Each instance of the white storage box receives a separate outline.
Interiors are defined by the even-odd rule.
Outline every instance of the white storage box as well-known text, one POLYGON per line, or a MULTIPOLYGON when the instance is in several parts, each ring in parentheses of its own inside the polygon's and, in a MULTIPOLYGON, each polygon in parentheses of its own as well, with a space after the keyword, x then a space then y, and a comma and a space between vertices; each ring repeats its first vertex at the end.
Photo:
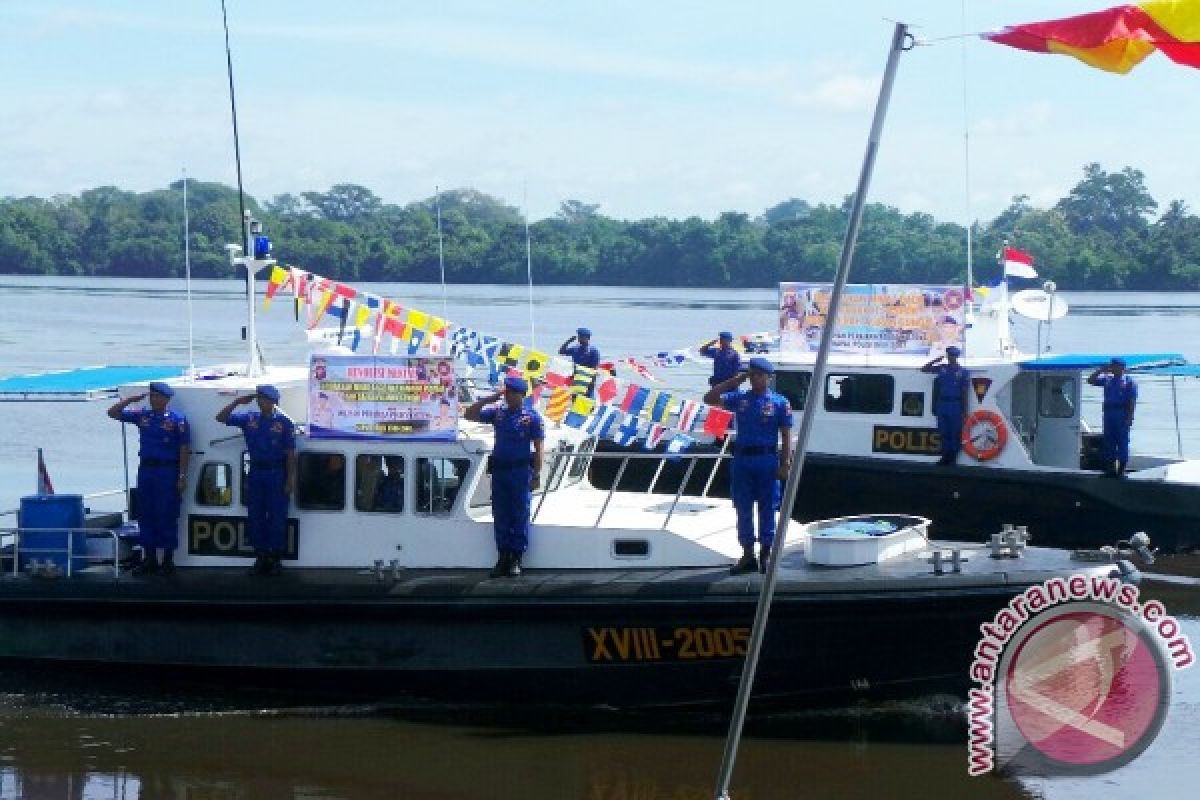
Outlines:
POLYGON ((850 566, 874 564, 911 552, 921 550, 927 546, 929 519, 910 515, 884 514, 870 514, 837 518, 810 523, 806 526, 807 546, 807 560, 812 564, 824 566, 850 566))

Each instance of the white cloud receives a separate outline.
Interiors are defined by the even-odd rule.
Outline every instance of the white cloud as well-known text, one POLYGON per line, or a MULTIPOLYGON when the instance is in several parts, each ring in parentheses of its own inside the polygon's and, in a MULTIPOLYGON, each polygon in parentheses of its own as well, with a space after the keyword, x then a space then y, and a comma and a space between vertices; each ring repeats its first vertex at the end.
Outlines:
POLYGON ((873 106, 879 90, 879 79, 846 74, 826 77, 813 86, 795 93, 791 99, 796 106, 804 109, 840 113, 850 113, 870 110, 873 106))

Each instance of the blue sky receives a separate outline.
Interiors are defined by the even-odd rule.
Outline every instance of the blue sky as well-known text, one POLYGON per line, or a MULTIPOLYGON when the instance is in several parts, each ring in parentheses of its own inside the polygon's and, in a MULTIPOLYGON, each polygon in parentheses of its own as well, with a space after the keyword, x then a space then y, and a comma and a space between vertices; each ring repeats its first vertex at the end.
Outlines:
MULTIPOLYGON (((247 192, 259 198, 353 182, 368 186, 388 202, 405 203, 432 195, 434 187, 475 187, 520 205, 526 188, 532 218, 549 216, 565 198, 598 204, 611 217, 714 215, 727 209, 757 213, 789 197, 837 202, 854 187, 894 18, 909 22, 918 37, 929 40, 1103 8, 1110 0, 926 0, 706 2, 463 1, 423 2, 228 0, 247 192)), ((1175 66, 1158 53, 1128 76, 1109 75, 1061 57, 1025 53, 971 38, 932 42, 903 57, 870 198, 948 220, 990 219, 1019 193, 1041 206, 1055 201, 1080 179, 1084 162, 1141 169, 1160 204, 1178 198, 1200 211, 1200 166, 1195 158, 1200 71, 1175 66), (964 158, 964 118, 970 134, 970 159, 964 158), (963 177, 969 163, 970 202, 963 177)), ((54 195, 110 183, 139 191, 164 186, 181 175, 235 183, 219 0, 140 1, 0 0, 0 195, 54 195)))

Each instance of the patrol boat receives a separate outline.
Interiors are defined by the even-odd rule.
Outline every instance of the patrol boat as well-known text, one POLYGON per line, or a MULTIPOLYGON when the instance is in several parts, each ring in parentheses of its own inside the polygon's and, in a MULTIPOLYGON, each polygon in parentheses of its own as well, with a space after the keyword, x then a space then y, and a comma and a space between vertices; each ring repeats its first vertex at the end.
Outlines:
MULTIPOLYGON (((541 490, 535 495, 531 541, 520 578, 489 578, 495 557, 486 458, 494 443, 490 427, 460 422, 445 440, 346 440, 313 436, 309 366, 208 371, 203 377, 171 379, 174 409, 190 419, 192 452, 181 517, 183 532, 174 575, 134 576, 128 568, 127 509, 106 521, 99 512, 86 514, 80 496, 25 497, 21 526, 0 530, 0 661, 147 670, 156 677, 203 676, 249 684, 301 686, 377 696, 417 696, 465 702, 585 703, 620 707, 728 704, 741 672, 762 575, 731 575, 728 568, 740 552, 729 501, 680 491, 622 491, 594 487, 588 477, 596 439, 569 427, 548 429, 541 490), (245 538, 246 455, 241 434, 215 421, 217 410, 263 381, 281 390, 280 407, 298 422, 296 485, 282 575, 248 576, 252 552, 245 538), (377 488, 383 474, 403 485, 383 503, 377 488), (46 506, 73 512, 47 524, 46 506)), ((796 531, 783 552, 771 622, 753 698, 771 708, 872 697, 964 691, 980 625, 1025 588, 1074 573, 1105 581, 1135 581, 1138 573, 1119 553, 1079 562, 1062 552, 1029 547, 1022 530, 997 531, 988 547, 931 541, 928 520, 914 515, 877 514, 809 523, 796 531)), ((702 469, 720 454, 689 456, 684 470, 702 469)), ((121 387, 123 397, 145 391, 140 384, 121 387)), ((622 463, 659 456, 624 454, 622 463)))
MULTIPOLYGON (((775 346, 767 356, 777 365, 773 385, 799 412, 811 396, 821 399, 793 516, 804 521, 854 513, 868 496, 875 507, 901 510, 933 519, 940 535, 978 540, 1008 522, 1023 524, 1038 544, 1055 547, 1096 547, 1144 530, 1166 554, 1200 548, 1200 461, 1177 455, 1151 455, 1133 450, 1124 476, 1114 479, 1104 471, 1100 430, 1090 427, 1082 414, 1088 392, 1098 401, 1101 389, 1087 387, 1086 376, 1118 356, 1125 360, 1134 379, 1154 378, 1171 386, 1160 402, 1175 405, 1175 380, 1200 378, 1200 367, 1174 352, 1029 355, 1018 349, 1008 324, 1010 310, 1024 310, 1003 296, 990 304, 974 304, 960 363, 968 370, 970 387, 964 415, 963 448, 953 465, 938 465, 940 444, 932 394, 932 376, 921 371, 929 352, 833 352, 823 388, 815 394, 810 385, 815 353, 775 346)), ((644 488, 651 479, 648 470, 625 472, 621 486, 628 489, 644 488)), ((593 477, 600 486, 610 484, 614 469, 598 464, 593 477)), ((727 477, 722 469, 711 484, 713 493, 727 494, 727 477)), ((1043 290, 1026 290, 1021 297, 1046 300, 1043 290)), ((1062 312, 1066 303, 1054 298, 1062 312)))

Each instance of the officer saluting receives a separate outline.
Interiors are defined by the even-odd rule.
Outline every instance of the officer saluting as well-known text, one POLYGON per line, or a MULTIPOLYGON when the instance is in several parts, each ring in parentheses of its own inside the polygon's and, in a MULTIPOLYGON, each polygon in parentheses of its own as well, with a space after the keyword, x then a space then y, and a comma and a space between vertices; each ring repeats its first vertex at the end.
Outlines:
POLYGON ((945 363, 941 365, 942 355, 932 359, 920 368, 923 373, 934 374, 933 399, 941 445, 940 465, 951 465, 955 463, 962 444, 962 431, 968 381, 967 371, 957 362, 961 351, 957 346, 952 345, 945 348, 945 363))
POLYGON ((581 327, 576 330, 576 335, 569 338, 562 344, 559 350, 559 355, 571 357, 573 364, 594 369, 599 367, 600 357, 598 350, 590 344, 592 333, 587 327, 581 327))
POLYGON ((1130 432, 1133 423, 1138 394, 1137 385, 1129 375, 1125 374, 1126 362, 1122 359, 1114 357, 1109 364, 1099 367, 1090 374, 1087 380, 1090 385, 1103 387, 1102 430, 1103 455, 1105 472, 1114 477, 1123 476, 1128 461, 1130 432))
POLYGON ((731 492, 737 516, 738 539, 743 549, 743 556, 731 569, 732 575, 766 569, 767 559, 774 540, 780 479, 786 476, 791 467, 791 444, 790 431, 793 425, 792 409, 787 399, 769 389, 769 377, 774 371, 773 365, 764 358, 756 357, 748 361, 749 371, 734 376, 712 387, 704 397, 704 403, 721 406, 735 413, 737 433, 731 470, 731 492), (756 503, 758 520, 759 561, 755 556, 754 547, 755 538, 754 521, 756 503), (747 391, 736 389, 747 377, 752 385, 747 391))
POLYGON ((186 417, 167 408, 174 391, 170 385, 156 381, 149 384, 149 392, 120 400, 108 409, 107 415, 114 420, 137 425, 139 432, 139 464, 137 476, 137 518, 144 561, 133 571, 139 575, 152 574, 161 570, 165 575, 175 572, 173 554, 178 544, 178 522, 181 494, 186 484, 189 457, 190 433, 186 417), (149 408, 128 410, 128 406, 149 397, 149 408), (157 549, 163 550, 161 566, 157 556, 157 549))
POLYGON ((263 384, 256 387, 255 394, 236 398, 218 412, 216 421, 242 429, 250 461, 247 488, 248 537, 257 554, 252 574, 259 575, 277 573, 282 569, 281 558, 287 546, 287 517, 289 496, 294 486, 296 460, 293 421, 276 406, 281 394, 275 386, 263 384), (258 411, 232 412, 236 406, 257 400, 258 411))
POLYGON ((699 350, 700 354, 713 360, 713 373, 709 380, 709 385, 714 386, 737 375, 742 369, 740 354, 732 347, 733 335, 730 331, 721 331, 716 339, 710 341, 699 350))
POLYGON ((465 419, 494 425, 495 443, 493 453, 489 461, 491 477, 491 500, 498 560, 490 574, 494 578, 519 576, 522 556, 528 545, 532 489, 539 485, 543 456, 544 429, 540 413, 523 404, 529 385, 523 377, 509 376, 504 379, 504 391, 476 401, 464 411, 465 419), (489 405, 503 397, 503 404, 489 405))

